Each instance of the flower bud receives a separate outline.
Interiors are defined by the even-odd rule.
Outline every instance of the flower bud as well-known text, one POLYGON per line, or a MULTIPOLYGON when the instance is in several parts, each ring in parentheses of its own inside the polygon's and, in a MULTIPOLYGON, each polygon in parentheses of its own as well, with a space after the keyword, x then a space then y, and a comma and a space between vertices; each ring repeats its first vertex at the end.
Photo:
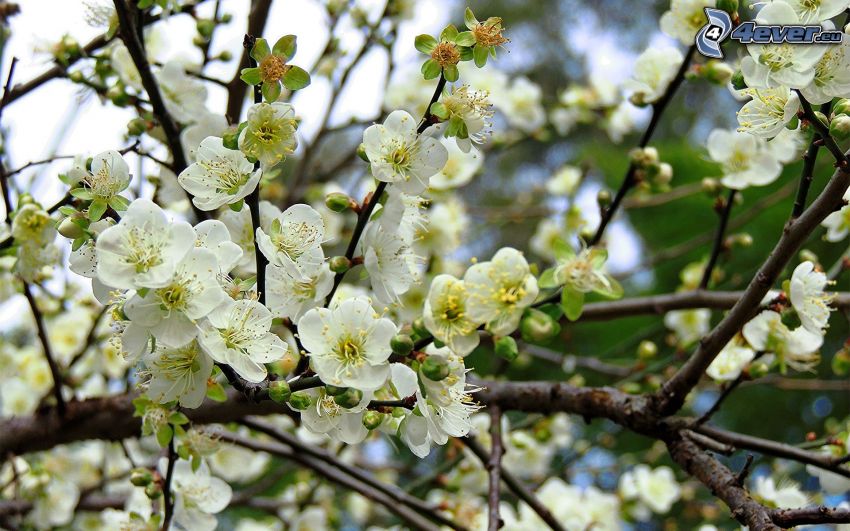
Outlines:
POLYGON ((733 74, 730 81, 732 85, 735 90, 743 90, 747 88, 747 85, 744 78, 743 74, 740 70, 736 70, 733 74))
POLYGON ((597 202, 600 208, 604 209, 610 205, 612 201, 612 197, 610 191, 602 189, 597 193, 597 202))
POLYGON ((840 141, 847 140, 850 136, 850 116, 844 114, 840 114, 835 117, 830 124, 829 129, 831 136, 840 141))
POLYGON ((346 194, 338 192, 334 192, 327 195, 325 199, 325 204, 331 211, 339 213, 343 212, 351 208, 355 205, 354 201, 346 194))
POLYGON ((351 261, 347 257, 343 256, 336 256, 331 258, 329 262, 329 267, 332 272, 337 273, 344 273, 350 269, 351 265, 351 261))
POLYGON ((447 361, 443 358, 438 356, 428 356, 422 363, 420 369, 423 375, 429 379, 435 381, 439 381, 444 379, 449 376, 450 372, 447 361))
POLYGON ((739 6, 739 0, 717 0, 716 5, 717 9, 723 10, 733 16, 737 11, 739 6))
POLYGON ((68 76, 70 80, 71 81, 75 83, 80 83, 85 80, 84 79, 82 72, 78 71, 73 71, 68 76))
POLYGON ((276 380, 269 383, 268 392, 269 390, 269 396, 275 403, 284 404, 290 399, 292 393, 289 384, 284 380, 276 380))
POLYGON ((642 360, 646 360, 654 358, 658 353, 658 348, 656 344, 652 341, 648 340, 642 340, 639 345, 637 351, 638 358, 642 360))
POLYGON ((721 190, 722 192, 722 187, 720 183, 717 179, 707 177, 702 179, 701 183, 703 192, 704 192, 711 197, 716 196, 721 190))
POLYGON ((405 334, 396 334, 391 340, 390 345, 394 353, 400 356, 406 356, 412 352, 414 348, 414 343, 411 337, 405 334))
POLYGON ((220 20, 222 23, 226 24, 231 22, 233 18, 233 15, 229 13, 225 13, 221 15, 220 20))
POLYGON ((845 347, 838 351, 833 358, 831 365, 833 372, 838 376, 847 376, 850 372, 850 351, 845 347))
POLYGON ((528 309, 521 322, 520 328, 521 335, 524 340, 531 343, 541 343, 549 340, 560 332, 560 326, 551 316, 546 313, 536 309, 528 309))
POLYGON ((768 374, 769 370, 769 366, 764 362, 760 361, 750 365, 748 372, 749 376, 753 379, 757 379, 762 377, 768 374))
POLYGON ((511 336, 504 336, 496 340, 494 344, 494 350, 496 354, 510 362, 516 359, 519 353, 516 341, 511 336))
POLYGON ((833 105, 832 110, 833 114, 838 115, 846 115, 850 114, 850 99, 845 99, 840 99, 833 105))
POLYGON ((154 500, 158 498, 162 495, 162 488, 158 482, 152 482, 145 486, 144 492, 149 499, 154 500))
POLYGON ((713 60, 706 63, 704 70, 705 78, 710 82, 720 85, 725 85, 733 76, 735 72, 730 66, 723 62, 713 60))
POLYGON ((218 59, 224 62, 227 62, 233 59, 233 56, 231 52, 227 50, 223 50, 218 56, 218 59))
POLYGON ((809 249, 802 249, 799 254, 801 261, 810 261, 815 264, 818 264, 819 262, 817 255, 809 249))
POLYGON ((430 333, 425 326, 424 321, 421 317, 414 320, 412 324, 412 328, 416 335, 420 337, 426 337, 430 336, 430 333))
POLYGON ((69 239, 75 239, 80 237, 85 234, 82 228, 73 221, 72 218, 65 218, 59 225, 58 232, 63 236, 69 239))
POLYGON ((332 396, 338 396, 343 394, 349 389, 346 387, 342 387, 330 385, 326 385, 325 390, 327 395, 332 396))
POLYGON ((312 402, 311 398, 308 394, 301 392, 297 392, 291 394, 289 402, 290 407, 301 412, 311 406, 312 402))
POLYGON ((748 233, 740 233, 732 236, 731 241, 732 244, 741 247, 748 247, 752 246, 753 242, 752 236, 748 233))
POLYGON ((215 22, 210 19, 198 19, 196 23, 196 28, 199 34, 206 39, 210 38, 215 28, 215 22))
POLYGON ((627 382, 621 385, 621 391, 628 394, 637 394, 641 393, 642 389, 641 385, 637 382, 627 382))
POLYGON ((134 118, 128 122, 127 128, 129 136, 139 136, 147 131, 147 123, 145 119, 139 118, 134 118))
POLYGON ((385 417, 385 415, 377 411, 369 411, 364 412, 362 420, 363 425, 369 430, 371 431, 379 427, 382 423, 385 417))
POLYGON ((130 482, 135 486, 143 487, 149 485, 153 480, 153 476, 150 470, 146 468, 139 467, 132 470, 130 476, 130 482))
POLYGON ((124 91, 122 87, 116 85, 109 88, 106 93, 107 98, 109 98, 111 102, 117 106, 122 107, 126 105, 129 101, 129 95, 124 91))
POLYGON ((644 148, 635 148, 630 151, 630 157, 633 164, 639 168, 643 168, 655 164, 659 163, 659 155, 657 149, 653 147, 648 147, 644 148))
POLYGON ((350 409, 355 407, 363 400, 363 392, 357 389, 352 388, 348 388, 344 393, 334 396, 334 402, 343 408, 350 409))

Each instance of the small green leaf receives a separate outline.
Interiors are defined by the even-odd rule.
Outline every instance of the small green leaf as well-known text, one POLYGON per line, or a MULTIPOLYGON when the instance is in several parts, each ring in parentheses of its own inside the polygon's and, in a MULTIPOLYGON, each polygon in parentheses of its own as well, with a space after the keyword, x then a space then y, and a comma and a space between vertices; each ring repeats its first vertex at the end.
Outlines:
POLYGON ((575 257, 575 252, 572 247, 561 238, 556 238, 552 244, 553 252, 555 256, 558 261, 562 261, 569 260, 575 257))
POLYGON ((568 320, 573 321, 577 320, 582 315, 584 300, 584 293, 573 290, 565 286, 562 292, 561 301, 561 305, 568 320))
POLYGON ((274 45, 272 51, 276 55, 284 55, 288 60, 292 59, 296 52, 297 47, 295 35, 287 35, 280 38, 274 45))
POLYGON ((109 199, 108 205, 118 212, 122 212, 126 211, 129 205, 129 200, 122 196, 116 195, 109 199))
POLYGON ((468 47, 473 46, 476 42, 474 35, 471 31, 465 31, 458 34, 455 39, 455 43, 460 46, 468 47))
POLYGON ((246 68, 241 71, 240 79, 244 82, 249 85, 257 85, 262 81, 260 69, 255 67, 256 68, 246 68))
POLYGON ((308 72, 301 68, 293 65, 289 69, 283 76, 283 83, 286 88, 293 91, 302 89, 310 85, 311 80, 308 72))
POLYGON ((426 34, 420 34, 415 39, 415 48, 419 51, 425 54, 429 54, 437 47, 438 42, 433 36, 426 34))
POLYGON ((281 84, 277 81, 272 82, 264 82, 262 85, 262 93, 264 98, 267 102, 272 103, 276 102, 280 96, 281 92, 281 84))
POLYGON ((258 62, 260 62, 272 53, 267 42, 264 38, 260 38, 256 39, 255 43, 250 53, 251 57, 258 62))
POLYGON ((169 424, 165 424, 156 431, 156 437, 158 444, 162 447, 166 447, 172 439, 173 435, 173 429, 169 424))
POLYGON ((464 20, 465 24, 468 29, 472 29, 479 23, 477 19, 470 8, 468 6, 465 11, 464 20))
POLYGON ((440 36, 440 40, 445 41, 449 41, 454 42, 458 34, 457 28, 452 24, 450 24, 442 31, 440 36))
POLYGON ((188 447, 184 445, 180 445, 177 449, 177 455, 182 459, 186 460, 190 459, 191 456, 190 451, 188 447))
POLYGON ((90 221, 95 222, 101 219, 101 218, 106 211, 108 206, 106 202, 99 199, 92 202, 88 210, 88 217, 90 221))
POLYGON ((86 242, 89 239, 85 236, 82 236, 75 239, 72 244, 72 251, 76 251, 80 249, 86 242))
POLYGON ((173 425, 181 425, 186 424, 190 422, 189 418, 181 412, 177 411, 171 413, 169 417, 168 422, 173 425))
POLYGON ((228 205, 231 210, 235 212, 239 212, 242 210, 244 203, 244 199, 240 199, 239 201, 232 203, 228 205))
POLYGON ((609 285, 607 288, 603 286, 597 287, 594 291, 599 294, 605 297, 612 299, 618 299, 622 297, 624 292, 623 288, 618 281, 613 278, 609 277, 607 278, 609 285))
POLYGON ((473 48, 469 47, 463 47, 463 46, 458 48, 460 53, 460 61, 469 61, 473 59, 473 48))
POLYGON ((459 71, 456 65, 448 65, 443 70, 443 74, 446 80, 450 82, 456 82, 459 78, 459 71))
POLYGON ((86 200, 92 200, 94 196, 92 194, 90 190, 83 188, 76 188, 69 191, 70 195, 79 199, 86 200))
POLYGON ((430 112, 432 115, 444 120, 448 118, 449 114, 447 109, 443 103, 438 101, 432 104, 430 108, 430 112))
POLYGON ((71 217, 77 214, 77 210, 73 207, 68 205, 63 205, 65 206, 61 206, 58 210, 61 214, 67 217, 71 217))
POLYGON ((488 48, 477 44, 472 48, 474 62, 477 67, 481 68, 485 66, 487 61, 488 52, 488 48))
POLYGON ((437 78, 440 74, 441 68, 437 62, 431 59, 429 59, 424 62, 422 66, 421 71, 425 79, 428 80, 437 78))
POLYGON ((200 456, 196 454, 192 456, 191 465, 193 473, 197 471, 201 465, 202 463, 200 456))
POLYGON ((556 281, 554 276, 555 268, 549 268, 543 272, 540 276, 538 280, 538 287, 545 289, 549 289, 558 287, 558 283, 556 281))

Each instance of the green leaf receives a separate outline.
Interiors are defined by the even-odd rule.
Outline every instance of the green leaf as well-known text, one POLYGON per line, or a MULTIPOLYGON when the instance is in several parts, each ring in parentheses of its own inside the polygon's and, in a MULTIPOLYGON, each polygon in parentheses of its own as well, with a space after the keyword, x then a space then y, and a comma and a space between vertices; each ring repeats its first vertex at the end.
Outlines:
POLYGON ((447 109, 443 103, 438 101, 433 103, 430 108, 430 112, 432 115, 444 120, 448 118, 449 114, 447 109))
POLYGON ((538 287, 545 289, 549 289, 558 287, 558 283, 556 281, 554 276, 555 268, 549 268, 543 272, 540 276, 538 280, 538 287))
POLYGON ((465 11, 464 17, 464 21, 467 28, 471 29, 476 26, 479 22, 469 7, 467 7, 465 11))
POLYGON ((118 195, 111 197, 107 204, 118 212, 122 212, 126 211, 129 205, 129 200, 122 196, 118 195))
POLYGON ((457 28, 452 24, 450 24, 442 31, 440 36, 440 40, 445 41, 449 41, 454 42, 454 41, 458 34, 457 28))
POLYGON ((190 422, 189 418, 181 412, 177 411, 171 413, 169 417, 168 422, 173 425, 181 425, 186 424, 190 422))
POLYGON ((250 53, 251 57, 258 62, 260 62, 269 55, 272 53, 270 49, 267 40, 260 38, 256 39, 255 43, 250 53))
POLYGON ((415 48, 419 51, 425 54, 430 54, 436 47, 438 43, 437 39, 430 35, 426 34, 420 34, 415 39, 415 48))
POLYGON ((83 188, 77 188, 70 190, 69 194, 76 198, 84 200, 92 200, 94 196, 92 194, 90 190, 83 188))
POLYGON ((459 71, 456 65, 448 65, 443 70, 443 74, 446 80, 450 82, 456 82, 459 78, 459 71))
POLYGON ((99 199, 92 202, 88 210, 88 217, 90 221, 95 222, 101 219, 101 218, 106 211, 108 206, 106 202, 100 199, 99 199))
POLYGON ((249 85, 257 85, 262 81, 260 69, 256 67, 252 68, 246 68, 241 71, 240 79, 244 82, 249 85))
POLYGON ((568 320, 573 321, 577 320, 580 317, 583 310, 584 298, 584 293, 573 290, 565 286, 562 292, 561 301, 561 305, 568 320))
POLYGON ((240 199, 239 201, 232 203, 228 205, 231 210, 235 212, 240 212, 242 209, 244 205, 244 199, 240 199))
POLYGON ((73 207, 68 205, 63 205, 65 206, 61 206, 58 210, 61 214, 67 217, 71 217, 77 214, 77 210, 73 207))
POLYGON ((297 47, 295 35, 285 35, 279 39, 274 45, 272 51, 276 55, 283 55, 288 60, 292 59, 296 52, 297 47))
POLYGON ((138 0, 137 5, 138 9, 143 10, 148 8, 152 6, 153 4, 153 0, 138 0))
POLYGON ((72 251, 76 251, 80 249, 88 240, 88 239, 85 235, 79 237, 75 239, 74 240, 72 244, 72 251))
POLYGON ((199 455, 194 455, 192 456, 191 465, 193 473, 197 471, 201 465, 202 461, 199 455))
POLYGON ((264 98, 267 102, 272 103, 276 102, 280 96, 281 92, 281 84, 277 81, 272 82, 264 82, 262 85, 262 93, 264 98))
POLYGON ((564 261, 569 260, 575 257, 575 252, 571 246, 561 238, 557 238, 552 242, 553 251, 555 256, 558 261, 564 261))
POLYGON ((429 59, 424 62, 422 66, 421 71, 425 79, 428 80, 437 78, 440 75, 441 69, 438 63, 431 59, 429 59))
POLYGON ((599 294, 605 297, 613 299, 618 299, 622 297, 624 293, 623 289, 619 282, 613 278, 609 276, 607 278, 609 285, 607 288, 603 286, 598 286, 594 291, 599 294))
POLYGON ((293 65, 289 69, 283 76, 283 83, 286 88, 293 91, 302 89, 310 85, 311 80, 308 72, 301 68, 293 65))
POLYGON ((458 34, 455 39, 455 43, 460 46, 468 47, 473 46, 476 42, 474 35, 471 31, 465 31, 458 34))
POLYGON ((166 447, 172 439, 173 435, 173 429, 169 424, 165 424, 156 431, 156 437, 158 444, 162 447, 166 447))
POLYGON ((469 61, 473 59, 473 48, 462 46, 458 48, 460 52, 460 61, 469 61))
POLYGON ((182 459, 186 460, 190 459, 191 456, 190 451, 188 447, 184 445, 180 445, 177 449, 176 452, 178 456, 182 459))
POLYGON ((212 384, 208 384, 206 394, 207 397, 216 402, 222 403, 227 400, 227 395, 222 385, 218 383, 214 383, 212 384))
POLYGON ((477 44, 473 48, 473 57, 475 65, 480 68, 484 67, 486 65, 488 53, 488 48, 477 44))

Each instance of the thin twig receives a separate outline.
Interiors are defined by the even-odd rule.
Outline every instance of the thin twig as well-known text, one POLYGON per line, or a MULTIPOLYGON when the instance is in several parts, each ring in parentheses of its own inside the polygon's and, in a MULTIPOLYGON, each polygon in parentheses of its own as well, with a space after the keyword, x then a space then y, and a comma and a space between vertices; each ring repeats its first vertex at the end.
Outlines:
POLYGON ((700 289, 707 289, 720 254, 724 247, 724 243, 725 235, 731 212, 736 198, 737 190, 730 188, 726 201, 720 213, 720 221, 716 232, 714 244, 707 264, 704 270, 702 279, 699 285, 700 289))
POLYGON ((164 507, 164 515, 162 527, 162 531, 169 531, 173 515, 174 503, 171 491, 173 476, 177 455, 174 446, 174 439, 173 436, 168 445, 167 458, 168 460, 166 474, 163 485, 162 491, 164 507))
MULTIPOLYGON (((805 209, 808 193, 814 177, 814 169, 821 144, 819 141, 821 137, 819 133, 815 133, 803 157, 804 162, 800 181, 792 212, 793 217, 798 217, 805 209)), ((831 106, 831 102, 821 105, 821 111, 825 114, 829 114, 831 106)))
POLYGON ((491 453, 487 461, 486 466, 489 476, 488 501, 488 531, 498 531, 503 525, 499 512, 501 479, 500 477, 503 449, 501 427, 501 412, 498 406, 490 406, 490 421, 491 453))

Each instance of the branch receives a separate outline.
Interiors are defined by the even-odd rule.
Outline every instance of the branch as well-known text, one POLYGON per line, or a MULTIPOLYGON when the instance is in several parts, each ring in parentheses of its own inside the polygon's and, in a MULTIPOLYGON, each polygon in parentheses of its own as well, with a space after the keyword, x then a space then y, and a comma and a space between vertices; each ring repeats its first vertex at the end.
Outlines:
POLYGON ((850 523, 850 509, 844 508, 832 508, 822 506, 818 507, 811 507, 792 509, 774 509, 770 514, 772 521, 783 528, 791 528, 800 525, 837 523, 850 523))
POLYGON ((838 167, 847 168, 848 162, 847 157, 831 136, 829 132, 829 128, 817 117, 811 105, 797 88, 793 90, 798 94, 805 118, 810 122, 817 132, 819 139, 812 141, 821 143, 832 153, 836 161, 838 167))
MULTIPOLYGON (((792 211, 792 217, 798 217, 805 209, 808 194, 814 175, 814 169, 821 144, 819 141, 821 138, 820 134, 815 133, 803 158, 804 162, 800 182, 792 211)), ((831 102, 821 105, 821 111, 825 114, 829 114, 831 106, 831 102)))
POLYGON ((488 501, 489 518, 488 519, 488 531, 497 531, 503 524, 499 512, 501 477, 500 479, 501 466, 501 462, 503 451, 501 427, 501 413, 499 405, 489 407, 490 419, 491 453, 488 460, 485 463, 489 478, 488 501))
POLYGON ((720 221, 718 226, 712 251, 708 262, 703 273, 703 276, 699 285, 699 289, 707 289, 714 269, 720 254, 723 249, 725 234, 736 195, 737 190, 731 189, 727 197, 726 202, 720 214, 720 221))
MULTIPOLYGON (((247 85, 240 79, 241 71, 250 66, 250 49, 243 48, 242 55, 233 78, 228 82, 228 97, 226 115, 230 123, 238 122, 243 109, 247 85)), ((265 28, 271 5, 273 0, 252 0, 247 25, 246 33, 250 35, 261 36, 265 28)))
POLYGON ((171 489, 174 470, 176 462, 178 458, 174 448, 174 439, 173 436, 168 445, 167 454, 168 463, 162 491, 164 507, 164 514, 162 526, 162 531, 169 531, 173 516, 174 504, 171 494, 171 489))
POLYGON ((661 390, 654 396, 659 413, 668 415, 678 411, 684 403, 686 395, 695 387, 704 372, 719 352, 754 314, 764 296, 773 285, 788 262, 799 249, 814 229, 831 213, 843 205, 842 197, 850 182, 850 174, 838 168, 821 194, 799 218, 789 220, 785 227, 781 238, 733 308, 711 332, 701 340, 695 352, 676 374, 664 384, 661 390))

